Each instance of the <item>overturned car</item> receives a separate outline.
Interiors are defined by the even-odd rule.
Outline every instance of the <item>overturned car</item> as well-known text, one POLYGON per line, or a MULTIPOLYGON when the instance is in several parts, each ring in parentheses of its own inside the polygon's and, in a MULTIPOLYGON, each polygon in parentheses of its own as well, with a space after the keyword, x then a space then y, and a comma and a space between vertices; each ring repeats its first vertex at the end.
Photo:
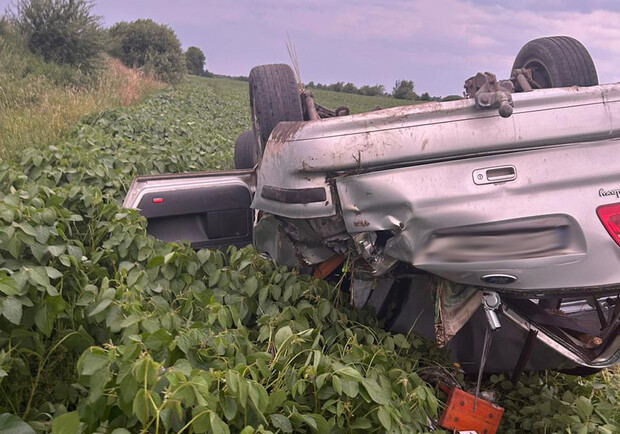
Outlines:
POLYGON ((351 115, 342 107, 332 111, 316 104, 288 65, 265 65, 254 68, 250 75, 250 104, 254 130, 240 135, 235 148, 235 171, 136 177, 123 205, 138 209, 148 220, 150 234, 165 240, 189 240, 195 248, 254 244, 281 264, 299 268, 322 278, 348 270, 346 286, 355 307, 371 306, 392 331, 421 333, 449 349, 465 371, 516 371, 539 369, 599 369, 616 363, 620 357, 620 163, 620 84, 599 85, 595 67, 585 47, 573 38, 558 36, 531 40, 518 53, 509 80, 497 80, 493 74, 483 72, 465 81, 466 99, 448 102, 433 102, 351 115))

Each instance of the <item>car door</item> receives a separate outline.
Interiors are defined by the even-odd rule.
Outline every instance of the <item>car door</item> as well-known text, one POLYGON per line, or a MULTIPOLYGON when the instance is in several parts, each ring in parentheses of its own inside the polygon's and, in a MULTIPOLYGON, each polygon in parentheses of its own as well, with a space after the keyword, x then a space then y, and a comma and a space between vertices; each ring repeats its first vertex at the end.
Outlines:
POLYGON ((155 237, 167 241, 189 241, 194 248, 221 248, 231 245, 241 247, 252 243, 252 233, 254 218, 254 212, 250 207, 255 189, 255 172, 251 170, 234 170, 229 171, 140 176, 135 178, 123 203, 123 207, 137 209, 148 221, 147 231, 155 237))

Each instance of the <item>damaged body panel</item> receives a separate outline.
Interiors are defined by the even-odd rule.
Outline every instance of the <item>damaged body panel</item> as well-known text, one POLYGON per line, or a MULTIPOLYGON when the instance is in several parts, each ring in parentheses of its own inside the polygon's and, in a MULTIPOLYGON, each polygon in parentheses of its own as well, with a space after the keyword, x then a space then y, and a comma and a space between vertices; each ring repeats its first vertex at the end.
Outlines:
POLYGON ((620 281, 620 251, 604 230, 594 210, 601 205, 618 199, 600 196, 600 190, 620 186, 620 170, 608 162, 613 161, 620 152, 620 140, 608 140, 505 155, 483 157, 380 171, 342 177, 336 181, 344 221, 350 233, 389 230, 395 235, 386 242, 384 254, 457 283, 532 292, 553 288, 616 286, 620 281), (509 165, 515 166, 517 175, 512 181, 480 185, 476 184, 472 176, 479 168, 509 165), (484 277, 496 274, 514 275, 514 281, 497 283, 484 277))

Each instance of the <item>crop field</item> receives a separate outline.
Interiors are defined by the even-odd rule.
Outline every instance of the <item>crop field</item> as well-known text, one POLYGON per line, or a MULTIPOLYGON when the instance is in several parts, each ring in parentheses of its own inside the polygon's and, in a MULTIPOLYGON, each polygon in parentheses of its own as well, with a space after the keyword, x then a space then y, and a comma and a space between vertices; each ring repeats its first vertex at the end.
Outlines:
POLYGON ((332 109, 342 106, 350 107, 351 113, 361 113, 371 111, 378 107, 383 108, 388 108, 406 105, 420 104, 419 102, 407 100, 403 100, 380 96, 368 96, 329 91, 317 89, 312 89, 312 94, 318 103, 332 109))
MULTIPOLYGON (((0 432, 115 433, 270 433, 315 432, 321 433, 422 432, 441 414, 443 396, 420 378, 424 370, 439 369, 471 388, 444 353, 419 337, 390 334, 382 330, 369 312, 351 310, 336 288, 262 258, 251 248, 195 252, 186 245, 157 241, 145 233, 146 220, 119 205, 135 175, 231 168, 234 139, 250 125, 246 83, 219 79, 191 78, 178 87, 163 89, 136 107, 110 110, 85 117, 61 143, 23 150, 20 162, 0 162, 0 432)), ((506 408, 501 432, 533 432, 610 433, 620 431, 620 397, 615 371, 606 371, 586 379, 555 373, 529 373, 514 387, 504 375, 491 375, 483 387, 496 392, 500 405, 506 408)), ((318 102, 332 107, 349 104, 355 112, 387 105, 364 96, 315 92, 318 102)))

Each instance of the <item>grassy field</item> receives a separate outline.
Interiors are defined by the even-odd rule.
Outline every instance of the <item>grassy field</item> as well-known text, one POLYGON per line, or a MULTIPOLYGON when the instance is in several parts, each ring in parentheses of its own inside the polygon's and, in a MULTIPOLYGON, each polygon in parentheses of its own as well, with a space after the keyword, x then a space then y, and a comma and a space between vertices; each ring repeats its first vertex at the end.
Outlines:
MULTIPOLYGON (((419 104, 420 102, 405 100, 401 100, 388 97, 378 96, 368 96, 323 90, 312 89, 312 93, 317 103, 331 109, 334 109, 340 106, 345 106, 349 107, 352 113, 361 113, 374 110, 376 107, 387 108, 406 105, 419 104)), ((205 81, 211 86, 217 89, 230 89, 240 95, 246 94, 245 109, 249 116, 248 87, 247 82, 216 78, 212 78, 205 81)))
POLYGON ((26 147, 39 146, 58 140, 82 117, 86 114, 109 108, 132 105, 149 94, 161 88, 162 84, 136 71, 123 66, 118 60, 106 59, 100 73, 92 77, 70 68, 46 63, 39 58, 26 52, 24 48, 6 41, 0 36, 0 120, 0 160, 14 158, 26 147))
MULTIPOLYGON (((146 235, 144 220, 135 212, 122 209, 119 205, 134 175, 231 168, 234 138, 250 126, 246 83, 219 79, 191 78, 181 86, 163 89, 135 107, 108 110, 88 115, 53 144, 33 143, 37 146, 20 152, 20 161, 0 163, 0 414, 0 431, 10 425, 24 433, 64 428, 64 432, 212 432, 216 433, 319 432, 421 432, 441 411, 440 395, 417 376, 421 368, 441 367, 463 381, 445 354, 419 337, 387 334, 368 313, 351 310, 331 286, 265 260, 252 249, 195 252, 185 245, 162 243, 146 235)), ((620 425, 618 384, 611 370, 586 379, 549 372, 524 375, 518 386, 512 386, 504 375, 492 375, 483 388, 495 391, 506 410, 501 432, 618 432, 620 425)), ((374 106, 366 97, 342 94, 316 96, 320 103, 338 106, 347 98, 356 112, 374 106)))
POLYGON ((312 93, 318 103, 332 109, 342 106, 350 107, 351 113, 361 113, 371 111, 377 107, 386 108, 408 105, 419 104, 420 102, 411 101, 379 96, 368 96, 329 91, 323 90, 313 89, 312 93))

